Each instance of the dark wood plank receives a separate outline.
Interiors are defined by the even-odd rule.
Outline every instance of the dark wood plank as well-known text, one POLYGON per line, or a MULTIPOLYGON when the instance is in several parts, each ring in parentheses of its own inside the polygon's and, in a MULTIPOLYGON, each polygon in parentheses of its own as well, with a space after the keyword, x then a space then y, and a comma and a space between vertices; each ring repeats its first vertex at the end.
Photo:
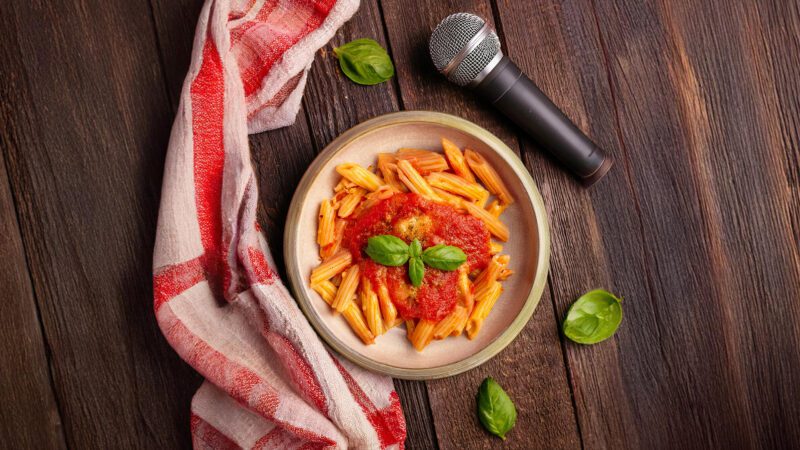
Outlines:
POLYGON ((68 446, 79 448, 165 448, 188 447, 188 402, 199 380, 170 349, 157 328, 152 309, 151 263, 161 172, 172 117, 157 53, 149 8, 145 1, 120 1, 89 8, 82 2, 15 3, 4 6, 3 22, 13 24, 1 46, 19 47, 3 65, 14 69, 25 82, 5 87, 9 80, 2 77, 4 97, 9 115, 3 126, 16 139, 3 145, 45 335, 50 346, 52 373, 68 446))
MULTIPOLYGON (((352 82, 343 75, 331 49, 355 39, 369 37, 388 47, 379 6, 375 0, 364 0, 351 20, 338 31, 330 43, 318 52, 310 73, 303 103, 307 113, 317 152, 342 132, 359 123, 375 116, 399 110, 399 103, 394 79, 376 86, 360 86, 352 82)), ((395 380, 395 387, 400 396, 406 418, 407 430, 406 447, 410 449, 427 449, 436 447, 435 433, 425 382, 395 380)))
MULTIPOLYGON (((0 151, 0 284, 4 291, 3 299, 0 303, 0 317, 4 318, 0 330, 0 431, 0 440, 6 448, 65 448, 60 415, 51 384, 44 340, 26 262, 3 156, 0 151)), ((0 134, 0 149, 10 146, 15 137, 3 130, 0 134)), ((7 72, 0 67, 0 77, 5 80, 12 80, 8 88, 20 81, 16 74, 7 72)), ((0 106, 0 117, 4 124, 9 114, 4 101, 0 106)), ((4 52, 12 49, 0 48, 0 54, 6 60, 4 52)))
MULTIPOLYGON (((515 342, 489 363, 462 375, 427 383, 440 447, 445 448, 494 448, 499 442, 481 428, 474 413, 475 407, 474 396, 481 381, 488 375, 496 378, 514 399, 520 413, 517 426, 503 446, 511 448, 576 448, 580 445, 561 348, 556 330, 552 300, 546 291, 533 318, 515 342)), ((489 2, 471 1, 427 2, 417 5, 414 14, 409 14, 407 7, 397 2, 383 2, 384 13, 397 70, 403 104, 406 109, 426 109, 447 112, 472 120, 493 132, 513 148, 518 149, 516 131, 486 105, 451 85, 434 70, 427 51, 427 40, 434 26, 448 14, 460 11, 472 11, 492 20, 492 11, 489 2)))
MULTIPOLYGON (((526 163, 541 186, 550 215, 552 232, 551 286, 559 319, 563 318, 570 303, 584 292, 599 287, 609 289, 631 299, 649 298, 648 284, 641 274, 644 261, 644 248, 636 196, 631 190, 625 157, 617 138, 612 96, 609 88, 603 55, 591 5, 585 2, 543 2, 535 9, 517 2, 501 2, 498 6, 506 52, 574 122, 600 145, 616 156, 616 166, 608 176, 590 190, 585 189, 528 138, 523 139, 526 163)), ((643 346, 659 346, 656 336, 641 332, 656 326, 653 317, 642 316, 638 308, 631 309, 627 300, 625 323, 614 341, 587 348, 564 342, 583 442, 586 448, 637 447, 639 429, 633 418, 634 407, 624 380, 618 340, 631 335, 643 346)), ((641 376, 655 377, 648 365, 649 355, 643 353, 640 357, 632 356, 626 362, 635 362, 635 371, 643 371, 641 376)))
POLYGON ((618 158, 617 169, 583 201, 567 196, 553 222, 560 235, 554 247, 553 287, 560 318, 579 291, 606 283, 626 298, 626 320, 614 341, 591 348, 566 345, 584 443, 588 447, 636 448, 669 445, 676 447, 791 447, 797 445, 797 391, 791 387, 800 359, 790 348, 797 344, 799 306, 788 299, 798 298, 800 266, 790 204, 797 180, 791 171, 797 158, 797 142, 787 125, 797 122, 790 102, 774 92, 798 92, 790 60, 765 56, 778 51, 778 41, 758 36, 766 28, 746 21, 772 9, 772 20, 794 24, 792 15, 772 4, 716 8, 708 4, 596 2, 596 18, 586 2, 561 2, 543 5, 539 18, 529 19, 510 3, 502 3, 503 29, 514 57, 557 102, 602 144, 611 147, 618 158), (591 102, 575 103, 574 90, 585 92, 591 102), (611 85, 604 87, 600 59, 605 63, 611 85), (593 22, 600 34, 591 38, 593 22))

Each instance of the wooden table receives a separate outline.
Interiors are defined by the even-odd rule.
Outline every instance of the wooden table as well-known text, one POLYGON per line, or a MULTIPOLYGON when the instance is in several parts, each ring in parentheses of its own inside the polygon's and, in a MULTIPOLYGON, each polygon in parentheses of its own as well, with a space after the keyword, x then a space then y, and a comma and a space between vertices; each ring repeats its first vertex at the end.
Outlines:
MULTIPOLYGON (((493 448, 501 444, 479 427, 474 412, 474 392, 488 374, 501 381, 515 401, 521 415, 504 448, 784 448, 800 446, 800 40, 800 14, 797 1, 602 1, 364 0, 358 13, 316 57, 298 121, 291 127, 250 137, 260 183, 262 219, 275 255, 281 255, 281 232, 291 192, 315 154, 342 131, 370 117, 402 109, 436 110, 460 115, 490 129, 521 154, 545 198, 552 227, 552 261, 548 286, 533 319, 515 342, 492 361, 464 375, 431 382, 395 382, 406 412, 409 448, 493 448), (430 65, 425 44, 432 27, 448 13, 471 10, 495 21, 506 51, 581 128, 616 156, 617 164, 608 177, 590 190, 583 189, 526 137, 481 102, 448 84, 430 65), (584 291, 602 286, 624 296, 625 319, 615 338, 587 348, 564 341, 557 330, 569 304, 584 291), (375 87, 356 86, 341 75, 330 48, 359 37, 373 37, 389 48, 398 70, 396 78, 375 87)), ((202 0, 6 1, 0 4, 0 146, 0 318, 0 446, 7 448, 172 448, 189 446, 189 401, 201 380, 167 345, 153 319, 150 268, 164 155, 202 0)))

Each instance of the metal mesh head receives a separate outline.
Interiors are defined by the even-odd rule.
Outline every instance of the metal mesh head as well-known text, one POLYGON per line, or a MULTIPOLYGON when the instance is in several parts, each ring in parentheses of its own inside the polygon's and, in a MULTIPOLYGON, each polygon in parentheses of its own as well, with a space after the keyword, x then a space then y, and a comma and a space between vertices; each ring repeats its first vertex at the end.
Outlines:
MULTIPOLYGON (((465 13, 456 13, 447 17, 434 29, 429 42, 429 51, 433 62, 438 71, 442 72, 485 24, 483 19, 473 14, 465 13)), ((465 86, 475 79, 478 75, 501 50, 499 39, 496 33, 492 30, 473 50, 469 52, 457 66, 452 69, 448 75, 450 81, 461 86, 465 86)))

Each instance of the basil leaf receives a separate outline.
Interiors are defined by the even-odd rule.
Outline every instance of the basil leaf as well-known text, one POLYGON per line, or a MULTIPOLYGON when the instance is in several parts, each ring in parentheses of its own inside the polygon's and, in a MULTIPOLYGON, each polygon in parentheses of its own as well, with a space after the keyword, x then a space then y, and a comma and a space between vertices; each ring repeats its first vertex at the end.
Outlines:
POLYGON ((466 255, 460 248, 452 246, 442 245, 440 244, 425 250, 422 254, 422 258, 425 264, 434 268, 446 271, 451 271, 455 270, 467 260, 466 255))
POLYGON ((364 85, 374 85, 386 81, 394 75, 394 67, 388 53, 375 40, 363 38, 355 40, 332 50, 338 59, 341 69, 348 78, 356 83, 364 85))
POLYGON ((422 284, 424 276, 424 265, 422 259, 418 257, 412 257, 409 261, 408 271, 410 280, 411 280, 413 286, 420 287, 422 284))
POLYGON ((420 257, 422 252, 422 246, 419 240, 418 239, 414 239, 411 243, 409 252, 411 257, 420 257))
POLYGON ((517 412, 513 402, 508 395, 497 382, 490 377, 487 377, 480 386, 477 396, 477 409, 478 417, 482 425, 491 433, 505 440, 505 437, 509 430, 514 427, 517 416, 517 412))
POLYGON ((594 344, 609 338, 615 333, 621 323, 622 317, 621 299, 602 289, 598 289, 586 293, 572 304, 562 325, 563 334, 572 341, 582 344, 594 344))
POLYGON ((383 265, 390 266, 401 266, 406 263, 409 257, 409 249, 407 244, 400 238, 390 235, 381 235, 368 238, 368 244, 365 250, 368 256, 376 262, 383 265))

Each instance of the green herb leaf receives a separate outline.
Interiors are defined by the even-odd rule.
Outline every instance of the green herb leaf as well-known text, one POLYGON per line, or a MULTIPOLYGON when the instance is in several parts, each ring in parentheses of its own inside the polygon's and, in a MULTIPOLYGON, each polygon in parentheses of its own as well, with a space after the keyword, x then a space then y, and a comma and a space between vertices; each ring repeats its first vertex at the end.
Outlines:
POLYGON ((516 424, 517 412, 512 400, 499 384, 489 377, 484 380, 479 389, 477 396, 477 411, 479 419, 483 426, 491 433, 505 440, 506 433, 516 424))
POLYGON ((454 246, 440 245, 436 245, 425 250, 422 254, 422 258, 425 264, 434 268, 446 271, 451 271, 455 270, 466 261, 466 254, 459 248, 454 246))
POLYGON ((368 238, 368 244, 365 250, 368 256, 376 262, 383 265, 390 266, 401 266, 406 263, 409 257, 409 246, 401 239, 391 235, 381 235, 368 238))
POLYGON ((348 78, 356 83, 364 85, 373 85, 386 81, 394 75, 394 67, 390 58, 385 49, 375 40, 365 38, 355 40, 334 49, 334 53, 338 59, 341 69, 348 78))
POLYGON ((424 276, 424 265, 422 259, 419 257, 412 257, 409 261, 408 273, 413 286, 420 287, 422 284, 424 276))
POLYGON ((562 329, 565 336, 575 342, 583 344, 592 344, 600 342, 612 336, 618 328, 622 319, 621 299, 602 289, 597 289, 586 293, 573 303, 563 323, 562 329))
POLYGON ((418 239, 414 239, 411 243, 409 252, 411 257, 420 257, 422 253, 422 247, 421 243, 418 239))

